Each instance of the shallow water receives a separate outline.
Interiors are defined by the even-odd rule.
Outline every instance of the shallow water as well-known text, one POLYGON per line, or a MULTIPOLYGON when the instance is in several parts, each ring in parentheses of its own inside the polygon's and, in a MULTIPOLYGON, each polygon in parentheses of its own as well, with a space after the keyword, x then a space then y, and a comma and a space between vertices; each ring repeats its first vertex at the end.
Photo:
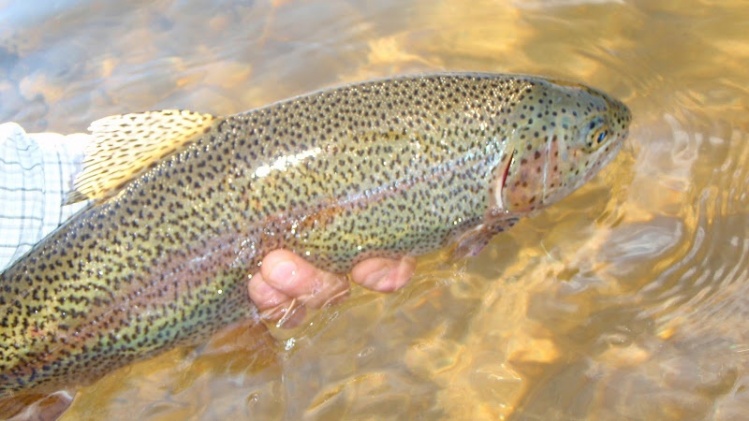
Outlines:
POLYGON ((224 2, 162 0, 133 2, 57 1, 42 9, 31 2, 0 0, 0 121, 17 121, 30 132, 45 130, 67 133, 85 130, 90 121, 111 114, 161 108, 185 108, 218 114, 239 112, 286 97, 342 83, 397 74, 441 70, 464 70, 533 73, 585 82, 623 99, 636 115, 629 144, 614 163, 580 192, 496 238, 478 258, 448 266, 436 255, 422 260, 414 282, 401 292, 385 296, 356 290, 345 303, 318 313, 294 331, 237 330, 198 350, 181 350, 123 369, 80 391, 64 419, 323 419, 350 418, 566 420, 649 419, 737 420, 749 412, 749 276, 748 271, 749 87, 749 4, 743 1, 607 1, 603 0, 443 1, 288 0, 224 2))

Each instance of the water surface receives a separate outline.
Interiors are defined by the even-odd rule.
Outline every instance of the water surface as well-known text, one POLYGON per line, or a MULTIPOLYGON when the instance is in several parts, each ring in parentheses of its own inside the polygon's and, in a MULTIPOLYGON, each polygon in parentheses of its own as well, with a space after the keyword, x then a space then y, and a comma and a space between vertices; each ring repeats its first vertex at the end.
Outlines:
POLYGON ((629 144, 614 163, 581 191, 497 238, 475 259, 447 266, 437 254, 422 260, 414 281, 402 292, 384 296, 355 289, 349 301, 318 313, 296 331, 238 329, 202 348, 177 350, 150 361, 128 367, 80 391, 64 419, 222 420, 227 419, 408 419, 615 420, 619 419, 730 420, 749 414, 749 278, 748 271, 749 101, 749 4, 743 1, 489 0, 468 2, 455 0, 367 1, 363 0, 179 1, 57 1, 43 8, 29 1, 0 1, 0 121, 17 121, 29 131, 78 132, 105 115, 159 108, 185 108, 217 114, 234 113, 324 87, 377 77, 440 70, 532 73, 584 82, 618 96, 632 108, 635 118, 629 144))

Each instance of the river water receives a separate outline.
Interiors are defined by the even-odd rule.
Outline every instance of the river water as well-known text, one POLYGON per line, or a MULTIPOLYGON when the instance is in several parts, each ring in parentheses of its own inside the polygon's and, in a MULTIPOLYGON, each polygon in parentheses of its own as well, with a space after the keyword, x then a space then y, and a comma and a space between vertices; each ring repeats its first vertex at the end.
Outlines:
POLYGON ((747 231, 749 195, 749 3, 744 1, 650 0, 422 0, 106 1, 62 0, 44 3, 0 0, 0 122, 16 121, 28 131, 80 132, 92 121, 106 115, 160 108, 184 108, 216 114, 236 113, 294 95, 348 82, 408 73, 448 70, 532 73, 580 81, 602 89, 625 101, 635 114, 630 141, 615 162, 578 193, 494 239, 481 255, 469 261, 446 265, 438 254, 421 259, 414 282, 398 293, 382 295, 355 289, 345 303, 320 311, 295 330, 236 329, 197 349, 182 349, 118 371, 79 392, 63 420, 377 419, 566 420, 735 420, 749 415, 749 235, 747 231))

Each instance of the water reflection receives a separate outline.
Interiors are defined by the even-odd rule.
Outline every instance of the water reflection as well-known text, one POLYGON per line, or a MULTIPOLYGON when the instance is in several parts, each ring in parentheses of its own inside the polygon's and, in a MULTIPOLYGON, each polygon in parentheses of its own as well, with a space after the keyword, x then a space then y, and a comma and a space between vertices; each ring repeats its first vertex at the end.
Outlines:
MULTIPOLYGON (((748 360, 745 355, 747 336, 741 327, 748 308, 747 291, 746 184, 749 180, 747 132, 724 121, 713 121, 705 128, 706 115, 695 112, 703 118, 681 119, 666 114, 660 121, 649 122, 648 136, 660 142, 650 146, 642 145, 627 198, 626 221, 598 231, 593 261, 574 265, 577 273, 570 278, 566 287, 558 287, 556 293, 537 293, 534 299, 545 301, 529 308, 528 316, 536 318, 558 334, 557 343, 569 342, 572 361, 549 369, 522 402, 513 419, 733 419, 748 410, 744 393, 748 360), (580 301, 597 304, 593 310, 561 304, 580 301), (568 328, 557 320, 578 320, 583 313, 585 317, 568 328), (582 298, 592 290, 593 298, 582 298)), ((635 138, 643 139, 643 133, 636 133, 635 138)))
POLYGON ((615 163, 577 194, 495 239, 483 254, 463 264, 446 265, 437 254, 422 261, 416 280, 404 292, 386 297, 358 291, 344 304, 322 312, 295 331, 273 331, 274 339, 259 329, 233 331, 206 348, 176 351, 146 363, 134 365, 80 391, 64 419, 225 419, 229 417, 271 419, 383 418, 476 419, 738 419, 749 412, 749 338, 744 325, 749 312, 747 266, 747 185, 749 181, 749 77, 749 45, 745 33, 749 7, 742 1, 474 1, 469 7, 462 1, 273 0, 237 2, 165 1, 155 2, 68 1, 43 9, 22 1, 10 2, 0 13, 0 121, 17 121, 28 130, 79 131, 101 116, 148 109, 185 108, 217 114, 233 113, 333 84, 416 71, 439 70, 507 71, 542 74, 585 82, 613 93, 632 107, 635 117, 630 143, 615 163))

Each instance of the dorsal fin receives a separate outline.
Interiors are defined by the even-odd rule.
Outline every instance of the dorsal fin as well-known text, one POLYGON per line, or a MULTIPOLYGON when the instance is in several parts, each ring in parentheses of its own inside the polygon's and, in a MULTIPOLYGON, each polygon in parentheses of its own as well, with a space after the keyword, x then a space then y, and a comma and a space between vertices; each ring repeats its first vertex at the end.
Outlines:
POLYGON ((115 194, 128 182, 146 170, 154 163, 172 153, 200 136, 215 123, 216 117, 185 110, 162 110, 111 116, 94 121, 89 128, 94 138, 86 149, 86 156, 83 163, 83 169, 74 182, 74 190, 67 196, 66 205, 88 199, 100 201, 115 194))

